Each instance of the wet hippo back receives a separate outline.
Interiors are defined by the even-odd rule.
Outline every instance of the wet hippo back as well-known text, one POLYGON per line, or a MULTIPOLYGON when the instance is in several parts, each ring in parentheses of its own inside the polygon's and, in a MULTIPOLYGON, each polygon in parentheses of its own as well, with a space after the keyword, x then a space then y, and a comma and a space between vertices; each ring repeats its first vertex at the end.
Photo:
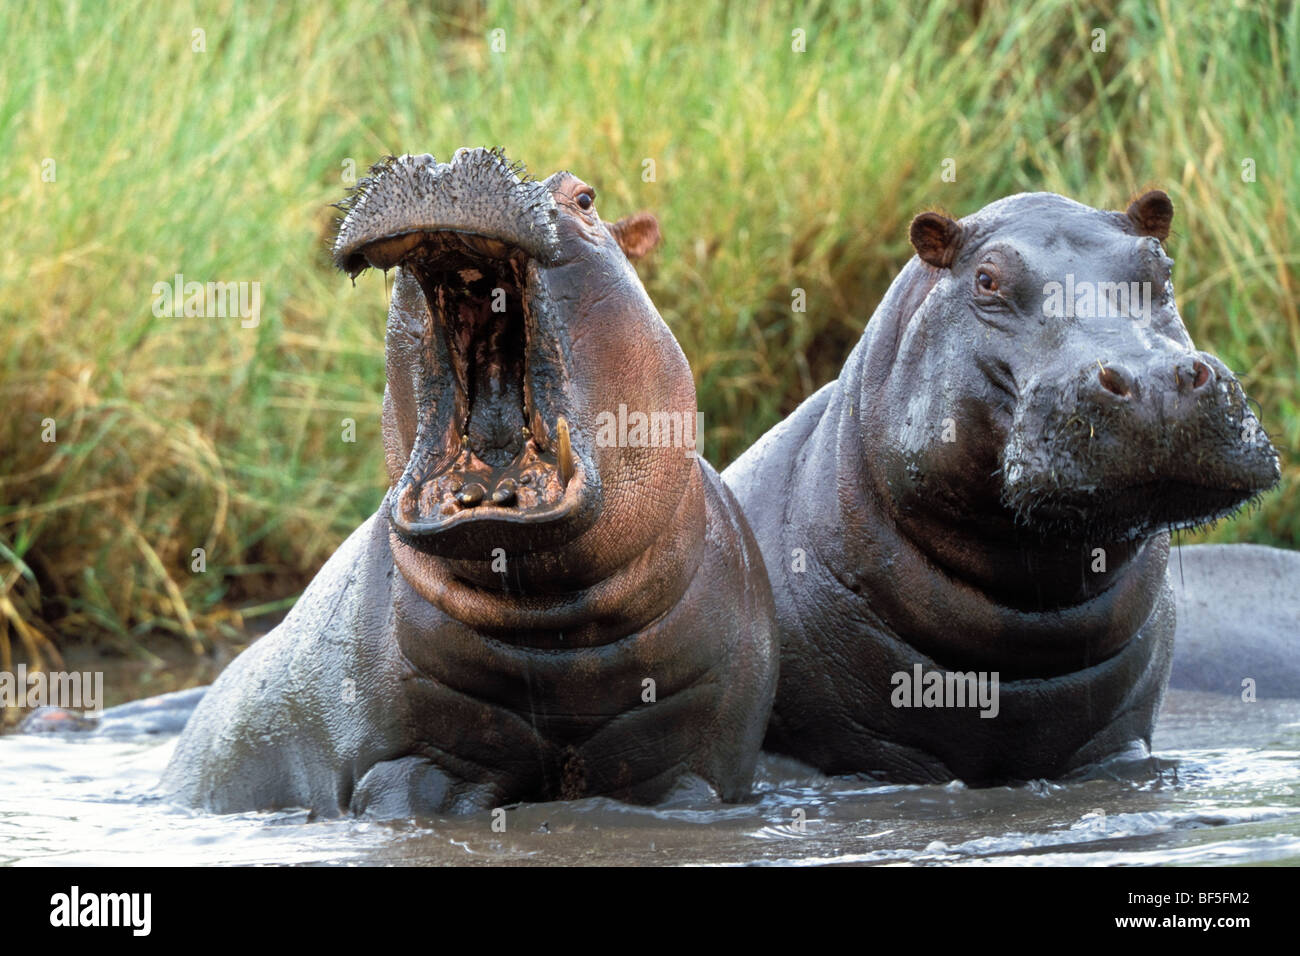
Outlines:
POLYGON ((1187 546, 1174 550, 1169 561, 1169 580, 1174 593, 1177 624, 1171 686, 1189 690, 1205 690, 1237 695, 1250 691, 1259 698, 1300 697, 1300 552, 1248 544, 1187 546))

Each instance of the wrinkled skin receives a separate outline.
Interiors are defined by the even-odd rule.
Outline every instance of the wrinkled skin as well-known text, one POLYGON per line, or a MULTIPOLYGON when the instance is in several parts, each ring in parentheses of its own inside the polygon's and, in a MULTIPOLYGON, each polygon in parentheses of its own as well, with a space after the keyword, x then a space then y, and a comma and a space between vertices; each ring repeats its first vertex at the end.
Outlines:
POLYGON ((608 225, 598 218, 592 189, 568 173, 522 183, 498 154, 475 149, 440 165, 430 157, 403 157, 376 168, 350 203, 335 247, 336 263, 353 275, 368 266, 397 269, 388 324, 383 429, 391 489, 377 512, 335 553, 282 624, 232 663, 195 710, 163 783, 181 801, 223 812, 302 805, 326 816, 351 811, 385 817, 472 811, 516 801, 604 795, 650 802, 679 791, 737 800, 747 795, 775 687, 776 652, 770 591, 761 557, 733 499, 711 467, 682 447, 620 447, 599 442, 597 416, 619 407, 696 416, 694 385, 686 360, 628 263, 659 237, 653 217, 642 215, 608 225))
POLYGON ((865 772, 900 781, 964 780, 975 784, 1062 775, 1113 755, 1145 753, 1170 669, 1174 614, 1165 576, 1170 530, 1219 518, 1277 482, 1278 460, 1233 375, 1215 357, 1195 349, 1176 309, 1164 247, 1173 208, 1164 194, 1152 191, 1123 213, 1098 211, 1052 194, 1013 195, 959 222, 929 212, 916 218, 910 233, 917 254, 897 277, 841 372, 723 473, 747 514, 772 576, 782 643, 781 683, 765 746, 835 773, 865 772), (997 716, 980 717, 981 707, 895 707, 895 675, 913 673, 998 673, 997 716), (1147 283, 1149 308, 1138 296, 1064 308, 1066 280, 1075 293, 1099 283, 1147 283))

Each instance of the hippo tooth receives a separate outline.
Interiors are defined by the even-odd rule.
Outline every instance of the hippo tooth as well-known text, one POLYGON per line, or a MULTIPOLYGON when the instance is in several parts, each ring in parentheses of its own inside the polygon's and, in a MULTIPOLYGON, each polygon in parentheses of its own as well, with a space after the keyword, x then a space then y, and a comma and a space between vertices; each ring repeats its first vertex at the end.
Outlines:
POLYGON ((574 466, 570 441, 569 428, 566 420, 563 416, 559 416, 556 423, 557 445, 557 458, 559 474, 562 487, 567 488, 568 483, 574 472, 574 466))
POLYGON ((529 417, 531 437, 539 452, 546 450, 549 444, 549 435, 544 424, 544 420, 538 412, 534 410, 529 417))
POLYGON ((503 506, 511 503, 516 499, 517 487, 515 480, 508 478, 504 478, 498 485, 492 495, 491 499, 493 503, 499 506, 503 506))
POLYGON ((464 507, 473 507, 479 504, 483 499, 486 493, 486 490, 483 485, 477 482, 470 482, 463 487, 455 496, 457 501, 464 507))

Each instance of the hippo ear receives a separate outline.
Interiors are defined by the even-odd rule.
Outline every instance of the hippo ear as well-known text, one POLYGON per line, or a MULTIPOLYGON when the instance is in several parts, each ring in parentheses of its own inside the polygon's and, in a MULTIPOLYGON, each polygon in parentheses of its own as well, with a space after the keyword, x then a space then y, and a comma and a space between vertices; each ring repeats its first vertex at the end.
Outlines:
POLYGON ((659 225, 655 216, 647 212, 640 212, 623 218, 608 225, 609 230, 629 260, 635 260, 650 252, 659 242, 661 237, 659 225))
POLYGON ((955 258, 961 242, 962 234, 961 226, 952 219, 934 212, 920 213, 912 222, 910 229, 910 240, 918 256, 930 265, 940 268, 949 268, 955 258))
POLYGON ((1172 202, 1166 193, 1160 190, 1147 191, 1131 203, 1126 211, 1127 215, 1137 228, 1140 235, 1151 236, 1163 241, 1168 237, 1173 215, 1172 202))

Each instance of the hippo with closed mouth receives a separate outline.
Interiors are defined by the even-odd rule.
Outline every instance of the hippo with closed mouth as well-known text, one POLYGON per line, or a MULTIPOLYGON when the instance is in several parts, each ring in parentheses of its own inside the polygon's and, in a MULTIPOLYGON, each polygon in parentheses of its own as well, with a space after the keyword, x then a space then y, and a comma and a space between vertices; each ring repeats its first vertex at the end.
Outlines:
POLYGON ((722 475, 744 507, 772 577, 782 644, 781 681, 765 746, 835 773, 866 772, 894 780, 992 782, 1064 775, 1115 754, 1145 754, 1169 673, 1175 618, 1166 572, 1170 531, 1223 518, 1278 482, 1278 458, 1234 376, 1217 358, 1194 347, 1175 306, 1166 240, 1174 211, 1166 194, 1152 190, 1121 212, 1099 211, 1050 193, 1012 195, 958 222, 934 212, 916 217, 909 234, 916 253, 891 286, 841 373, 747 451, 722 475))
POLYGON ((532 182, 494 150, 460 150, 449 164, 410 155, 379 164, 348 201, 334 248, 335 263, 353 277, 367 268, 397 269, 387 327, 383 433, 391 487, 377 512, 332 556, 283 623, 234 661, 205 696, 184 731, 162 783, 179 801, 223 812, 297 806, 328 816, 351 811, 386 817, 475 811, 511 802, 605 795, 647 803, 674 793, 737 799, 747 796, 775 688, 777 657, 770 590, 760 554, 730 492, 690 447, 600 442, 601 417, 620 407, 670 413, 693 427, 697 402, 689 366, 628 262, 658 241, 658 224, 648 214, 602 223, 592 188, 566 171, 532 182))

